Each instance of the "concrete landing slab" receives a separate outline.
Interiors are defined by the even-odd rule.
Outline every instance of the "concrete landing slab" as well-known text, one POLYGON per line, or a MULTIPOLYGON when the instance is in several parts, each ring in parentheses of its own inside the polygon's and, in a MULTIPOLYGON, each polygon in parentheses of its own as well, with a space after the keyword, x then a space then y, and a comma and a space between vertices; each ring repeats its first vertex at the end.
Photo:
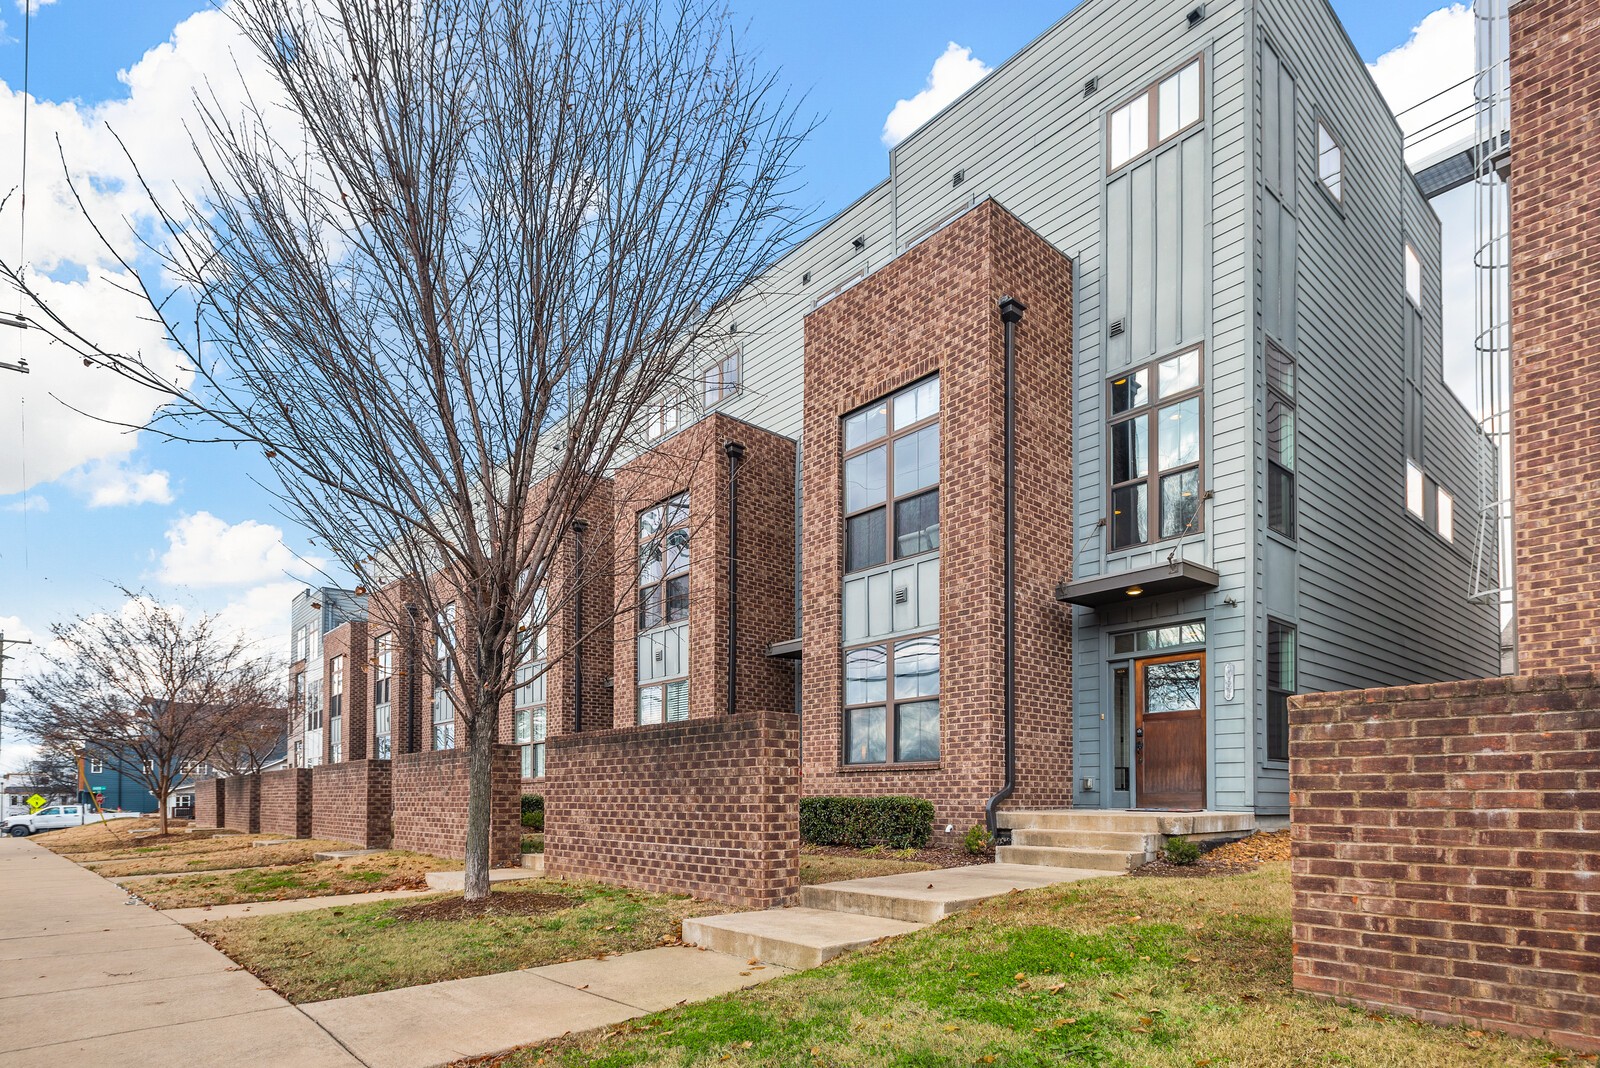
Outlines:
POLYGON ((933 923, 990 899, 1010 892, 1109 876, 1105 870, 1050 867, 1041 865, 997 863, 890 875, 803 887, 799 903, 807 908, 864 915, 921 924, 933 923))
POLYGON ((376 853, 387 852, 387 850, 375 849, 352 849, 348 850, 337 850, 317 852, 313 854, 315 860, 342 860, 376 853))
POLYGON ((849 950, 857 949, 883 938, 899 936, 920 929, 922 924, 878 917, 805 907, 797 907, 683 920, 683 940, 738 959, 752 959, 793 969, 813 968, 849 950))
POLYGON ((294 843, 295 839, 281 839, 266 839, 256 840, 251 843, 252 847, 259 848, 294 843))
POLYGON ((388 900, 428 896, 435 892, 428 890, 393 890, 359 894, 332 895, 288 900, 183 908, 163 911, 162 915, 181 924, 189 925, 217 920, 294 913, 346 906, 361 905, 388 900))
POLYGON ((543 854, 523 854, 521 858, 521 863, 523 868, 538 873, 543 873, 545 869, 545 859, 543 854))
MULTIPOLYGON (((425 879, 429 888, 436 891, 464 890, 465 875, 464 871, 428 872, 425 879)), ((491 884, 530 879, 537 874, 522 867, 515 868, 491 869, 489 876, 491 884)))

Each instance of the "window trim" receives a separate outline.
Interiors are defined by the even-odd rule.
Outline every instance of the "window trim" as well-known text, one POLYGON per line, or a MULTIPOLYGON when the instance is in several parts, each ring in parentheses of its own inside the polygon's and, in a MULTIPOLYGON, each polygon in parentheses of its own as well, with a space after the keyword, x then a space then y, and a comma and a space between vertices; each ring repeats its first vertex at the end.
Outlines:
POLYGON ((682 489, 637 512, 635 518, 635 589, 636 593, 635 620, 635 635, 643 635, 688 621, 688 585, 693 559, 691 527, 691 498, 689 489, 682 489), (652 544, 660 544, 662 572, 658 578, 649 583, 642 582, 642 557, 645 549, 652 544), (685 542, 684 565, 680 570, 667 571, 667 539, 674 531, 684 531, 685 542), (670 618, 668 611, 668 585, 679 577, 685 582, 685 601, 682 618, 670 618), (644 621, 645 593, 647 589, 659 590, 659 621, 646 625, 644 621), (648 537, 644 537, 643 516, 661 510, 661 525, 648 537), (680 499, 682 520, 676 523, 667 522, 680 499))
POLYGON ((845 422, 858 413, 880 403, 885 405, 885 429, 882 435, 842 452, 840 462, 841 549, 840 554, 842 575, 853 575, 939 553, 942 547, 943 510, 942 475, 944 440, 942 424, 944 398, 941 374, 935 372, 914 380, 844 414, 840 419, 840 441, 843 446, 845 422), (937 458, 938 476, 934 482, 897 495, 894 476, 895 444, 936 424, 940 428, 939 454, 937 458), (897 556, 895 513, 898 505, 929 493, 939 493, 939 522, 942 544, 904 556, 897 556), (846 470, 850 461, 880 448, 884 449, 884 496, 882 500, 852 511, 847 510, 846 470), (879 562, 853 569, 848 569, 848 556, 850 520, 881 509, 884 513, 885 539, 885 558, 879 562), (901 427, 895 427, 893 421, 894 400, 923 386, 931 381, 940 382, 938 408, 933 414, 901 427))
POLYGON ((939 768, 943 752, 944 696, 943 691, 944 649, 940 631, 936 628, 856 644, 842 649, 839 662, 842 698, 845 694, 845 666, 850 653, 882 646, 885 651, 885 695, 883 699, 851 703, 841 701, 839 768, 847 771, 939 768), (935 694, 901 698, 894 696, 896 645, 925 638, 932 638, 939 642, 939 673, 938 688, 935 694), (939 755, 931 760, 897 760, 897 709, 902 705, 931 702, 939 706, 939 755), (885 759, 881 761, 850 761, 848 723, 851 712, 882 708, 885 716, 885 759))
POLYGON ((1206 55, 1203 50, 1160 74, 1141 90, 1130 94, 1109 108, 1103 121, 1103 133, 1107 175, 1115 174, 1138 161, 1181 139, 1188 133, 1205 124, 1208 118, 1208 92, 1206 55), (1164 138, 1159 138, 1159 89, 1163 83, 1186 70, 1193 65, 1198 65, 1199 94, 1200 98, 1197 116, 1193 121, 1180 127, 1164 138), (1119 163, 1113 163, 1112 148, 1112 124, 1114 117, 1142 97, 1147 99, 1148 140, 1145 148, 1119 163))
POLYGON ((1206 398, 1208 367, 1206 347, 1203 342, 1179 348, 1144 363, 1127 367, 1106 377, 1104 390, 1105 414, 1103 424, 1106 433, 1104 511, 1107 523, 1106 544, 1108 553, 1121 553, 1170 541, 1178 541, 1205 532, 1204 516, 1206 456, 1208 440, 1206 398), (1197 355, 1199 365, 1198 384, 1170 397, 1157 395, 1123 412, 1112 413, 1111 393, 1114 380, 1147 371, 1153 395, 1159 391, 1159 368, 1161 364, 1192 352, 1197 355), (1163 409, 1190 399, 1198 400, 1199 438, 1196 461, 1168 469, 1159 468, 1160 431, 1158 413, 1163 409), (1196 471, 1197 497, 1194 519, 1188 529, 1177 535, 1161 536, 1159 487, 1162 479, 1191 470, 1196 471), (1142 417, 1149 417, 1147 470, 1143 476, 1118 482, 1113 480, 1114 449, 1111 443, 1112 427, 1142 417), (1114 499, 1117 490, 1137 485, 1145 482, 1148 529, 1145 539, 1119 546, 1112 543, 1115 529, 1114 499))

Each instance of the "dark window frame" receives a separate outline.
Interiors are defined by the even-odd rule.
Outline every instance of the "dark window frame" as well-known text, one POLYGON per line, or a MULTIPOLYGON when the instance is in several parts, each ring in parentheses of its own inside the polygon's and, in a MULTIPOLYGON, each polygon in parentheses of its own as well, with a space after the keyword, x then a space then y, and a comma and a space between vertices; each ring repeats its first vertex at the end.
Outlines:
POLYGON ((1298 630, 1295 624, 1269 617, 1267 621, 1267 650, 1266 654, 1267 692, 1264 750, 1267 761, 1277 764, 1287 763, 1289 756, 1289 729, 1287 705, 1288 699, 1298 692, 1298 630), (1288 637, 1288 664, 1283 664, 1284 635, 1288 637), (1288 669, 1287 687, 1283 670, 1286 665, 1288 669))
POLYGON ((673 494, 638 512, 636 516, 636 571, 637 575, 636 634, 643 634, 688 620, 688 589, 692 552, 690 545, 690 494, 686 489, 673 494), (682 567, 668 571, 667 539, 677 531, 683 532, 682 567), (652 550, 658 552, 662 573, 648 583, 643 580, 645 553, 652 550), (682 583, 683 594, 680 615, 673 616, 671 585, 679 579, 682 583), (648 591, 654 590, 656 595, 655 606, 659 617, 647 622, 646 610, 649 603, 648 591), (647 535, 645 531, 645 517, 656 512, 660 517, 655 529, 647 535), (674 508, 682 518, 673 523, 674 508))
POLYGON ((1160 357, 1122 370, 1106 379, 1105 394, 1105 451, 1107 542, 1110 552, 1120 552, 1197 535, 1205 529, 1204 518, 1206 446, 1208 441, 1206 404, 1207 358, 1204 343, 1179 348, 1160 357), (1198 384, 1169 396, 1156 395, 1120 412, 1113 412, 1112 394, 1116 381, 1146 372, 1152 394, 1159 394, 1159 368, 1162 363, 1193 352, 1198 360, 1198 384), (1161 411, 1191 399, 1198 400, 1198 444, 1196 461, 1169 468, 1159 468, 1161 411), (1180 534, 1160 535, 1160 485, 1163 479, 1191 471, 1196 473, 1196 501, 1193 521, 1180 534), (1147 419, 1147 462, 1144 476, 1114 481, 1114 451, 1112 440, 1115 427, 1140 418, 1147 419), (1147 523, 1146 538, 1119 544, 1114 541, 1116 528, 1115 500, 1118 491, 1144 484, 1147 523))
POLYGON ((1268 420, 1266 439, 1267 443, 1267 522, 1269 530, 1291 540, 1297 539, 1298 526, 1297 493, 1298 415, 1297 406, 1298 380, 1298 362, 1294 355, 1282 346, 1268 339, 1265 355, 1267 402, 1264 418, 1268 420), (1287 465, 1274 458, 1270 420, 1274 397, 1290 415, 1287 434, 1289 442, 1289 461, 1287 465), (1287 365, 1287 392, 1275 377, 1272 370, 1275 352, 1287 365), (1275 513, 1273 502, 1275 494, 1282 494, 1282 508, 1275 513), (1274 524, 1276 513, 1282 523, 1274 524))
POLYGON ((845 769, 924 768, 938 766, 942 757, 943 695, 944 652, 939 630, 933 629, 856 644, 842 649, 839 663, 842 691, 847 684, 844 672, 850 654, 865 649, 883 648, 885 652, 885 694, 883 699, 841 704, 840 764, 845 769), (930 637, 939 643, 939 677, 935 694, 900 698, 895 697, 895 667, 896 645, 930 637), (939 755, 931 759, 897 760, 898 738, 898 708, 903 705, 930 703, 937 705, 939 737, 939 755), (881 761, 854 761, 850 759, 850 719, 853 712, 879 709, 883 710, 885 721, 885 759, 881 761))
POLYGON ((938 373, 921 378, 853 410, 840 419, 841 443, 843 443, 845 422, 867 408, 880 404, 885 405, 885 431, 880 435, 842 452, 840 470, 841 484, 842 536, 841 557, 845 574, 852 574, 940 552, 941 544, 903 555, 898 555, 896 519, 900 505, 931 494, 938 494, 939 530, 943 528, 942 464, 944 443, 942 429, 943 395, 941 382, 938 407, 933 414, 901 427, 893 426, 894 401, 941 377, 938 373), (933 426, 939 426, 938 476, 932 484, 920 486, 901 494, 895 492, 895 445, 933 426), (879 449, 884 449, 884 495, 882 500, 852 511, 848 510, 845 482, 845 473, 851 460, 879 449), (851 521, 882 510, 884 518, 884 555, 881 560, 854 568, 848 568, 849 534, 851 521))
POLYGON ((1207 71, 1206 54, 1201 51, 1164 72, 1141 90, 1124 97, 1107 111, 1104 126, 1104 143, 1108 175, 1117 173, 1166 146, 1179 140, 1188 133, 1205 124, 1208 117, 1207 71), (1186 70, 1191 66, 1198 66, 1199 106, 1197 117, 1190 123, 1182 125, 1164 138, 1159 136, 1159 89, 1163 83, 1186 70), (1120 163, 1113 163, 1113 120, 1121 112, 1142 97, 1147 99, 1147 146, 1140 152, 1132 153, 1120 163))

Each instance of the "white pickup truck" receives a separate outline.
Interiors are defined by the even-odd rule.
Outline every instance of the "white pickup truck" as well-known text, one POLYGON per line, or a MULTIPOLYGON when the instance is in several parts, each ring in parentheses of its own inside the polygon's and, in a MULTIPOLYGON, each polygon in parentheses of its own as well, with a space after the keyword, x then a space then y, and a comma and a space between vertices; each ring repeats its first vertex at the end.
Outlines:
MULTIPOLYGON (((15 815, 6 818, 3 827, 4 833, 17 837, 27 836, 33 833, 97 822, 101 821, 101 813, 95 811, 92 805, 71 804, 47 806, 32 814, 15 815)), ((138 818, 139 813, 116 811, 108 811, 103 814, 105 819, 138 818)))

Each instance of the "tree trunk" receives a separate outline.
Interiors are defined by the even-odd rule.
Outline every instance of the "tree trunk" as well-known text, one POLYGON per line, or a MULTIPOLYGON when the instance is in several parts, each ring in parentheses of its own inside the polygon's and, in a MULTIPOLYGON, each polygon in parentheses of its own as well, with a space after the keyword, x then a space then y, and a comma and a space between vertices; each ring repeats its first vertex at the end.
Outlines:
POLYGON ((490 891, 490 865, 492 770, 493 749, 497 736, 497 706, 484 707, 484 698, 479 694, 473 713, 467 720, 469 779, 465 851, 465 898, 470 901, 486 899, 490 891))
POLYGON ((162 792, 157 796, 160 827, 160 835, 163 837, 169 833, 168 810, 167 800, 169 796, 169 792, 162 792))

